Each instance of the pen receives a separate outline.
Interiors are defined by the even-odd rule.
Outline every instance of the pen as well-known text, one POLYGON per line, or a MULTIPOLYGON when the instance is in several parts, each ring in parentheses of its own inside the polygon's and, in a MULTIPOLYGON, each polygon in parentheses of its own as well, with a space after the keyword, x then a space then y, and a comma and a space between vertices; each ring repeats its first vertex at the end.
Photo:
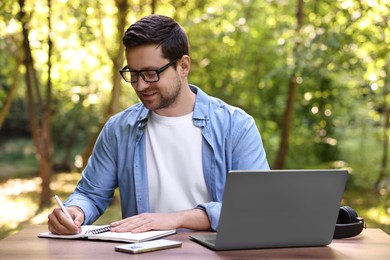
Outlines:
POLYGON ((69 213, 61 201, 57 195, 54 195, 54 197, 58 204, 61 209, 69 220, 73 223, 73 220, 69 213))

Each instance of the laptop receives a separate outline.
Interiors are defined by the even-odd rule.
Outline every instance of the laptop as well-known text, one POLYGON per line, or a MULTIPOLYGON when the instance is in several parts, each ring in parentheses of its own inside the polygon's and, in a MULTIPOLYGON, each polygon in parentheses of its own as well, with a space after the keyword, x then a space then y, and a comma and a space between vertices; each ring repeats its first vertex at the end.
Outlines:
POLYGON ((253 249, 268 248, 324 246, 330 244, 332 240, 338 216, 340 205, 349 173, 345 170, 333 170, 282 170, 260 171, 230 171, 227 176, 218 229, 217 233, 207 234, 196 234, 190 236, 191 240, 195 241, 214 250, 253 249))

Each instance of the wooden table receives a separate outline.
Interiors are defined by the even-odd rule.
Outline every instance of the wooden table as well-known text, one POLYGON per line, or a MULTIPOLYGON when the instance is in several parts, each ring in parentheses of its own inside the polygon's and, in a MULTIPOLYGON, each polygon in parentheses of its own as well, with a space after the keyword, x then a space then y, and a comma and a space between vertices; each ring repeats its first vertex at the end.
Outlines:
POLYGON ((366 229, 358 236, 354 238, 335 240, 328 246, 322 247, 289 248, 273 249, 240 250, 220 251, 213 251, 202 246, 190 240, 189 235, 194 232, 180 232, 177 234, 166 237, 166 239, 181 241, 183 242, 182 247, 158 251, 135 255, 117 252, 114 251, 114 246, 124 243, 95 241, 51 239, 37 238, 37 234, 47 230, 47 225, 33 225, 15 234, 0 241, 0 259, 96 259, 103 259, 107 260, 116 259, 179 259, 183 260, 208 258, 209 259, 363 259, 367 260, 390 259, 390 236, 379 229, 366 229))

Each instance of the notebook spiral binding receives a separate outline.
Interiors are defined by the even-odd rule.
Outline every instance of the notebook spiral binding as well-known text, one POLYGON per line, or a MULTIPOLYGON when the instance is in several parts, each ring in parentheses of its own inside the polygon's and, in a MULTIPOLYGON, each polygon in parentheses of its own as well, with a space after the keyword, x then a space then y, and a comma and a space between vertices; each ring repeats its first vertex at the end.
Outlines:
POLYGON ((102 233, 109 232, 111 230, 111 226, 107 226, 105 227, 104 227, 92 230, 87 231, 85 234, 92 234, 94 235, 102 233))

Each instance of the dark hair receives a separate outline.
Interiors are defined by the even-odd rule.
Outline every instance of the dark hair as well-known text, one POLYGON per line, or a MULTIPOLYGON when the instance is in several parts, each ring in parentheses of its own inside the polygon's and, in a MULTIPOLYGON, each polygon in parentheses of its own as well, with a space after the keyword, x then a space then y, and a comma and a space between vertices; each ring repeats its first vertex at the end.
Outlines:
POLYGON ((123 37, 123 43, 127 49, 143 45, 156 44, 161 47, 163 57, 168 59, 171 61, 175 59, 180 58, 184 55, 189 55, 189 46, 188 39, 184 30, 176 21, 171 18, 166 16, 153 14, 142 18, 130 26, 126 31, 123 37))

